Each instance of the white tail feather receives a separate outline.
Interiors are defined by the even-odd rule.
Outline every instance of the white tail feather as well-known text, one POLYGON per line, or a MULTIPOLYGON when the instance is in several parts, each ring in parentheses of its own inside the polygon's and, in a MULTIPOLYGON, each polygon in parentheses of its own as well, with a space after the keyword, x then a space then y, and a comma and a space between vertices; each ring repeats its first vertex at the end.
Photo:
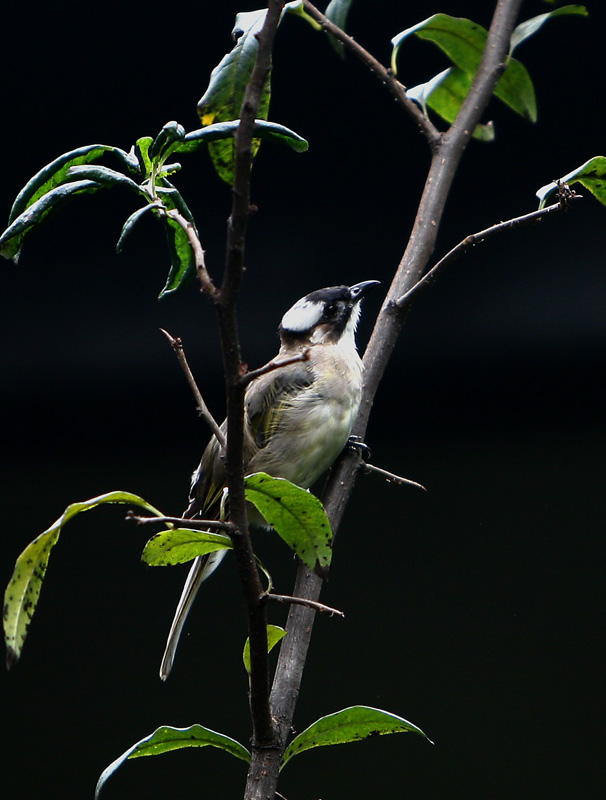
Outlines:
POLYGON ((170 674, 183 627, 201 584, 214 572, 228 551, 224 549, 212 553, 207 556, 202 556, 195 559, 190 570, 179 601, 168 636, 166 645, 159 672, 161 680, 165 681, 170 674))

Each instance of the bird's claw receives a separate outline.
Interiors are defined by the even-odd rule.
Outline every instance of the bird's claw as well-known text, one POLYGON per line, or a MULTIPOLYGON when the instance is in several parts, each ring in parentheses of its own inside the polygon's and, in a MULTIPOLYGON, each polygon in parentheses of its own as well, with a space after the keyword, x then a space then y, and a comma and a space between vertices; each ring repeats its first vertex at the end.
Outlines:
POLYGON ((365 461, 371 458, 371 452, 369 446, 363 441, 362 437, 355 435, 351 435, 348 440, 347 444, 347 448, 358 453, 361 459, 365 461))

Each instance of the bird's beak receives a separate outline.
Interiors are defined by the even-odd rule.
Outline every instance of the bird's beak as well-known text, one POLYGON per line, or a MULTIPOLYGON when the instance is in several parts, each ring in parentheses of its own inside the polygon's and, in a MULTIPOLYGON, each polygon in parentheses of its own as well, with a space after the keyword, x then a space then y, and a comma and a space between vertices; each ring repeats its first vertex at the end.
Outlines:
POLYGON ((380 281, 374 280, 370 280, 368 281, 364 281, 349 287, 350 294, 351 298, 354 302, 358 302, 364 297, 366 293, 374 287, 380 284, 380 281))

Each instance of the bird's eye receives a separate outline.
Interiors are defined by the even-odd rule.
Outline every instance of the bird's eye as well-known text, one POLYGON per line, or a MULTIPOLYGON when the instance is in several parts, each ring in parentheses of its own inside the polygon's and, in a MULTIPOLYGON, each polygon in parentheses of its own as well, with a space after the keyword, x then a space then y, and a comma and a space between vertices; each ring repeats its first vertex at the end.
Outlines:
POLYGON ((328 318, 333 318, 338 312, 338 308, 337 304, 333 303, 329 303, 324 306, 324 316, 328 318))

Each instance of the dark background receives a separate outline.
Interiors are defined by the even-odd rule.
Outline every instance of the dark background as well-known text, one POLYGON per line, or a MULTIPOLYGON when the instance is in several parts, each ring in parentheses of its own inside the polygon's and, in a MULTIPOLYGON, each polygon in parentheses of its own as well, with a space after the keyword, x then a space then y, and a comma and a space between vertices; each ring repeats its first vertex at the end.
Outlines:
MULTIPOLYGON (((424 483, 427 495, 360 478, 336 548, 332 578, 322 597, 346 612, 346 620, 318 619, 296 718, 299 731, 319 716, 358 702, 390 710, 418 724, 436 743, 397 736, 306 754, 286 768, 280 789, 291 800, 389 796, 413 798, 556 800, 596 796, 602 783, 603 724, 600 584, 603 565, 605 434, 603 422, 606 282, 603 241, 606 212, 589 196, 568 214, 486 243, 459 261, 415 304, 376 402, 368 437, 374 462, 424 483)), ((157 304, 168 266, 162 232, 151 219, 142 222, 120 257, 112 249, 133 201, 117 193, 88 198, 68 206, 29 240, 17 268, 5 261, 1 305, 3 582, 20 550, 72 503, 120 487, 140 494, 169 514, 184 509, 189 477, 208 438, 172 353, 157 330, 161 326, 182 337, 202 389, 218 418, 223 412, 220 364, 213 313, 194 288, 157 304)), ((101 509, 69 524, 53 556, 21 663, 1 678, 4 787, 23 798, 91 798, 99 772, 130 745, 162 724, 203 724, 247 743, 246 680, 239 658, 246 631, 233 568, 223 568, 200 596, 170 681, 162 685, 156 671, 185 570, 148 570, 138 561, 146 533, 123 522, 123 508, 101 509)), ((254 171, 253 198, 260 210, 251 223, 241 307, 244 358, 255 367, 275 354, 278 319, 295 299, 320 286, 379 278, 384 286, 366 301, 359 339, 363 348, 411 227, 429 158, 424 142, 377 81, 349 57, 344 64, 302 20, 287 19, 277 40, 272 117, 310 139, 307 155, 264 144, 254 171)), ((257 3, 183 2, 161 7, 113 0, 96 7, 77 2, 7 5, 4 16, 1 218, 5 219, 15 194, 34 172, 65 150, 97 141, 128 148, 140 135, 154 135, 169 118, 197 128, 195 109, 213 67, 229 48, 234 14, 257 3)), ((604 13, 595 1, 590 19, 555 19, 516 52, 535 78, 540 121, 533 127, 495 102, 486 114, 498 128, 493 145, 472 143, 457 176, 438 242, 438 256, 471 232, 535 208, 535 189, 605 150, 602 104, 604 13)), ((240 796, 246 767, 218 751, 189 751, 129 763, 107 784, 103 797, 240 796)), ((357 1, 349 30, 387 64, 391 36, 438 10, 487 22, 492 2, 369 2, 357 1)), ((177 183, 195 211, 213 276, 221 273, 229 195, 202 154, 188 159, 177 183)), ((447 66, 431 44, 411 41, 401 56, 401 80, 413 86, 447 66)), ((257 536, 258 547, 281 592, 291 588, 295 565, 281 543, 257 536)), ((522 19, 549 9, 545 4, 527 0, 522 19)))

